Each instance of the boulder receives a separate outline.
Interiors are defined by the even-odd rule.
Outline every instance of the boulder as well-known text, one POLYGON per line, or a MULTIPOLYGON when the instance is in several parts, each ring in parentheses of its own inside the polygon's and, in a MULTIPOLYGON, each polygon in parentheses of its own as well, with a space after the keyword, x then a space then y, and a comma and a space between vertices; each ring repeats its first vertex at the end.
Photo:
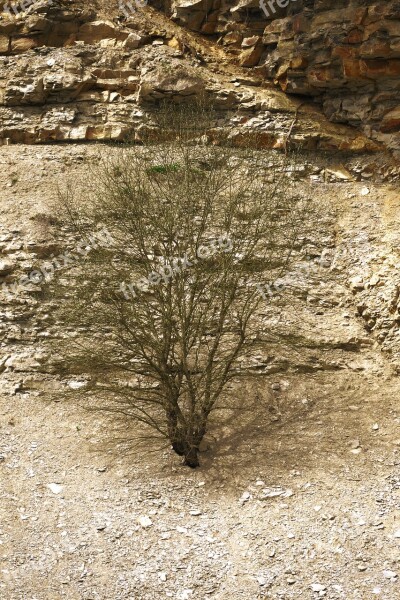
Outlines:
POLYGON ((259 45, 252 48, 250 48, 242 52, 239 57, 239 62, 240 66, 245 67, 254 67, 259 63, 263 49, 262 45, 259 45))
POLYGON ((105 39, 116 39, 118 36, 118 31, 115 25, 110 21, 103 21, 99 20, 94 22, 84 23, 80 28, 76 39, 83 41, 87 44, 94 44, 99 42, 105 39))
POLYGON ((170 64, 167 69, 165 66, 159 66, 143 74, 140 81, 139 98, 142 101, 153 101, 163 97, 174 96, 189 97, 198 95, 202 93, 204 89, 204 81, 198 76, 188 70, 178 63, 177 65, 170 64))
POLYGON ((213 6, 213 0, 176 0, 173 3, 173 7, 172 18, 191 30, 200 31, 203 22, 213 6))
POLYGON ((15 269, 15 263, 8 259, 1 259, 0 257, 0 277, 5 277, 11 274, 15 269))
POLYGON ((25 21, 23 29, 23 33, 33 34, 31 33, 41 32, 41 33, 49 31, 53 23, 48 19, 41 15, 31 15, 25 21))
POLYGON ((126 39, 123 44, 123 47, 129 50, 133 50, 138 48, 143 44, 144 38, 140 35, 137 33, 130 33, 126 39))
POLYGON ((18 38, 11 39, 11 53, 22 53, 26 52, 31 49, 37 47, 41 44, 39 39, 35 37, 22 37, 18 38))

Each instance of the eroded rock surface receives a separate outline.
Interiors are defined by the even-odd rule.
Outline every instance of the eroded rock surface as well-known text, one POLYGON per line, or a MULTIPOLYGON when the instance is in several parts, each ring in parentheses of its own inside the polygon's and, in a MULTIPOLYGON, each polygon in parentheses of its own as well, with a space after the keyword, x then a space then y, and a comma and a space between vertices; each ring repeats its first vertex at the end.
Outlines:
MULTIPOLYGON (((235 126, 237 139, 250 141, 252 131, 262 132, 263 144, 270 147, 285 147, 290 133, 292 141, 307 147, 346 150, 358 152, 379 150, 380 146, 355 129, 330 123, 315 104, 289 97, 265 83, 259 68, 254 67, 254 77, 249 76, 249 67, 256 65, 263 53, 261 40, 251 34, 242 40, 244 56, 240 60, 242 67, 235 66, 232 56, 217 45, 203 42, 170 21, 150 7, 142 7, 124 19, 114 9, 114 20, 100 19, 100 15, 73 2, 58 0, 50 4, 42 0, 33 4, 15 18, 5 15, 0 22, 2 45, 0 49, 0 141, 4 143, 42 143, 59 141, 124 140, 128 139, 140 141, 140 128, 151 121, 151 114, 161 99, 168 98, 175 102, 183 102, 204 92, 220 113, 216 127, 235 126)), ((393 109, 385 118, 384 127, 389 130, 398 117, 393 109)), ((201 12, 206 5, 201 2, 197 10, 201 12)), ((186 8, 193 10, 188 2, 186 8)))
POLYGON ((400 124, 399 113, 400 91, 400 5, 398 0, 339 0, 335 3, 328 0, 299 0, 287 2, 287 7, 279 8, 276 2, 264 2, 267 14, 261 10, 259 0, 237 0, 233 2, 214 2, 212 6, 204 2, 184 2, 177 0, 173 3, 173 17, 184 25, 203 33, 219 35, 219 41, 232 52, 243 66, 255 66, 262 75, 273 80, 287 93, 315 98, 331 121, 362 127, 366 134, 384 143, 394 150, 400 151, 400 124), (249 51, 249 39, 253 47, 249 51))

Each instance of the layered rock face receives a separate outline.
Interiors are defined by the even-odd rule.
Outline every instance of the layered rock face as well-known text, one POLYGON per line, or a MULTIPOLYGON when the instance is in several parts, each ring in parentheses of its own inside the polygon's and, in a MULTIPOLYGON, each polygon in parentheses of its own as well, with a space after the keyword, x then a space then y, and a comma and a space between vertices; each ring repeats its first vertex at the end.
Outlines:
POLYGON ((321 104, 325 113, 330 120, 362 127, 366 134, 400 152, 400 0, 287 0, 267 0, 260 5, 259 0, 238 0, 234 2, 216 2, 176 0, 172 8, 172 16, 184 25, 205 33, 218 35, 221 43, 232 49, 243 66, 255 66, 265 77, 273 79, 286 93, 312 97, 321 104))
POLYGON ((105 20, 71 0, 40 0, 11 16, 4 13, 0 25, 0 143, 44 143, 49 142, 107 140, 121 141, 127 139, 140 141, 141 129, 151 125, 152 113, 161 99, 168 98, 177 103, 184 102, 205 93, 217 108, 216 128, 228 125, 232 138, 241 143, 251 140, 256 132, 258 141, 265 147, 286 147, 290 133, 290 142, 299 143, 311 149, 335 149, 347 151, 377 151, 380 147, 353 128, 331 124, 316 105, 305 105, 301 100, 292 99, 271 85, 265 85, 260 77, 234 65, 230 56, 217 45, 201 45, 189 32, 174 24, 152 8, 137 10, 125 17, 114 10, 114 20, 105 20))
POLYGON ((1 137, 6 142, 23 142, 27 143, 105 138, 119 139, 123 134, 123 127, 117 118, 108 118, 108 106, 123 96, 128 101, 138 87, 135 65, 129 60, 121 60, 127 49, 138 48, 142 38, 127 28, 123 30, 110 21, 95 20, 95 12, 82 9, 71 3, 42 1, 34 3, 26 12, 19 12, 16 18, 5 18, 0 23, 0 74, 1 137))

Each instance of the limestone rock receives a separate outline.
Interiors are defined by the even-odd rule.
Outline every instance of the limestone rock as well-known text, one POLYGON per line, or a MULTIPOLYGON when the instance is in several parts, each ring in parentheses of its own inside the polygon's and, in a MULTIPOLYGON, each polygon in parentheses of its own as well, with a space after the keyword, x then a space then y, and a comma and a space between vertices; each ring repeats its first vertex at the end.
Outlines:
POLYGON ((123 47, 129 50, 133 50, 138 48, 143 42, 143 37, 140 35, 136 33, 130 33, 124 42, 123 47))
POLYGON ((341 1, 335 7, 328 1, 297 0, 281 7, 275 2, 271 9, 266 2, 267 14, 263 13, 257 0, 234 0, 230 3, 215 3, 212 7, 203 0, 174 0, 170 14, 182 25, 206 33, 220 32, 222 44, 235 56, 240 43, 242 47, 238 60, 241 67, 262 69, 264 73, 287 93, 316 98, 331 121, 348 124, 362 128, 368 136, 400 153, 400 130, 397 107, 400 90, 400 14, 396 0, 356 0, 348 5, 341 1), (213 24, 211 28, 203 27, 212 14, 213 24))
POLYGON ((386 113, 383 118, 381 123, 380 130, 385 133, 393 132, 396 131, 400 131, 400 106, 386 113))
POLYGON ((165 65, 148 71, 143 74, 140 82, 139 97, 141 101, 154 101, 163 97, 183 96, 184 97, 193 97, 201 93, 204 88, 204 83, 198 76, 186 69, 181 64, 172 62, 167 66, 165 65))
POLYGON ((172 18, 192 30, 199 31, 203 22, 213 5, 213 0, 176 0, 173 4, 172 18))
POLYGON ((10 274, 14 271, 15 267, 15 265, 11 260, 7 259, 0 259, 0 277, 4 277, 10 274))
POLYGON ((9 52, 10 46, 10 39, 8 36, 0 34, 0 54, 5 54, 9 52))
MULTIPOLYGON (((356 152, 377 151, 381 146, 361 133, 346 127, 342 123, 365 124, 367 135, 396 149, 399 135, 396 95, 398 89, 396 51, 398 37, 397 12, 380 7, 355 7, 327 10, 327 3, 317 3, 314 9, 295 14, 280 8, 269 22, 262 17, 256 0, 237 0, 226 4, 210 0, 177 0, 172 3, 171 16, 181 24, 207 34, 219 32, 225 50, 215 45, 205 62, 198 50, 200 42, 176 31, 173 36, 158 23, 152 28, 140 21, 139 8, 128 21, 104 19, 74 1, 59 0, 50 4, 44 0, 33 3, 20 18, 0 19, 0 143, 40 143, 67 141, 140 139, 140 130, 151 118, 151 112, 158 101, 167 98, 177 103, 187 101, 204 92, 223 115, 219 121, 232 127, 231 138, 239 145, 255 142, 256 137, 264 147, 286 148, 288 130, 292 142, 306 147, 356 152), (233 54, 242 67, 254 69, 247 78, 239 71, 209 69, 208 62, 221 52, 233 54), (320 108, 296 99, 293 94, 309 95, 317 99, 329 120, 341 123, 335 126, 322 116, 320 108), (323 40, 336 26, 342 43, 327 47, 323 40), (264 75, 270 76, 288 95, 269 85, 261 87, 264 75), (387 34, 381 36, 378 24, 383 18, 387 34), (243 113, 236 121, 235 110, 243 113), (261 86, 255 91, 253 81, 261 86)), ((298 0, 298 9, 302 9, 303 1, 298 0)))
POLYGON ((77 39, 83 41, 88 44, 94 44, 102 40, 107 39, 115 39, 117 36, 117 30, 114 24, 110 21, 102 21, 98 20, 100 21, 96 21, 83 24, 79 30, 77 39))
POLYGON ((261 39, 256 36, 251 37, 253 38, 245 38, 242 43, 243 50, 239 57, 239 62, 241 66, 246 67, 251 67, 257 65, 260 59, 261 55, 263 51, 263 47, 261 39))

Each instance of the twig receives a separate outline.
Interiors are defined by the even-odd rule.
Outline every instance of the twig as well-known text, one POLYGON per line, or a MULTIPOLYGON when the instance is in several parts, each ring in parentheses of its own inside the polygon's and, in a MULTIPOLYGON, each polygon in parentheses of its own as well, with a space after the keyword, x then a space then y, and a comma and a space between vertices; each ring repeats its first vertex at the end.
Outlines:
POLYGON ((301 102, 297 107, 296 109, 295 116, 290 126, 288 134, 286 138, 285 145, 285 156, 287 155, 287 151, 288 145, 293 128, 297 120, 298 116, 299 110, 305 103, 306 102, 301 102))

